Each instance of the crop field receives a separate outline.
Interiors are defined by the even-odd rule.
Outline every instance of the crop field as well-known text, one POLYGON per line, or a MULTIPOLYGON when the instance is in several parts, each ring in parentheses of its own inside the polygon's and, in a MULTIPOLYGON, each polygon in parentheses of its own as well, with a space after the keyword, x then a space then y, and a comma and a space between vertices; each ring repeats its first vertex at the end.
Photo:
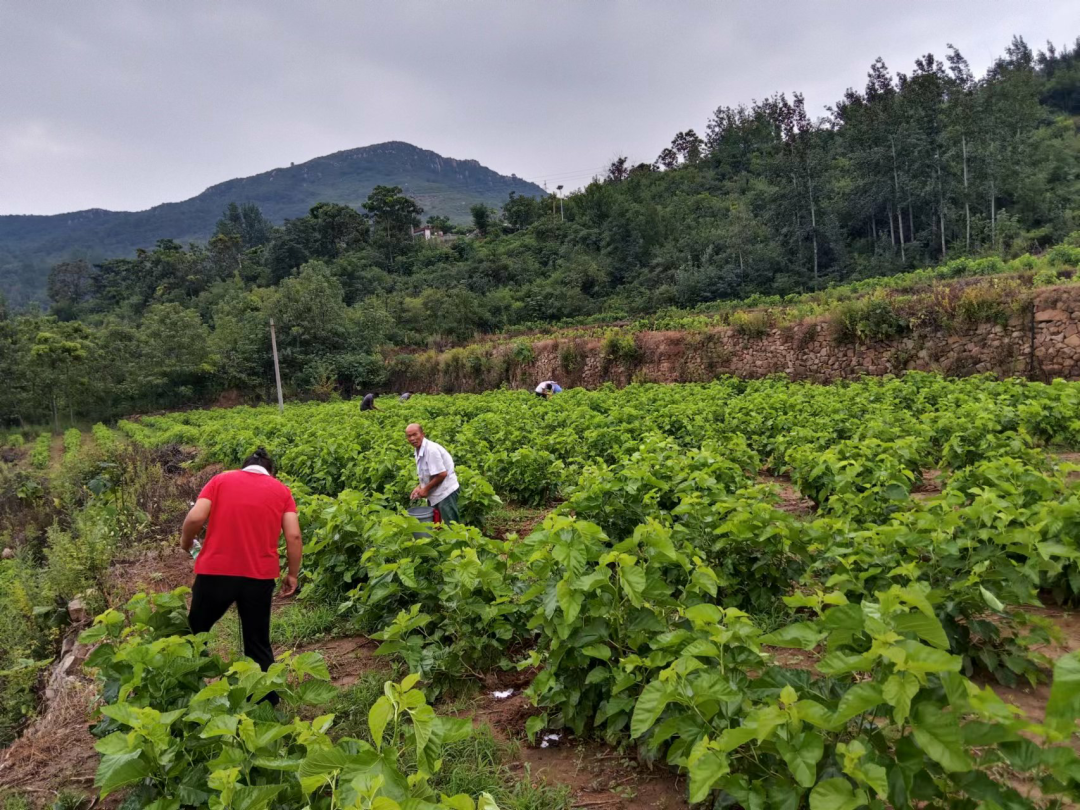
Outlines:
POLYGON ((431 705, 494 670, 526 674, 531 710, 520 732, 530 737, 555 732, 604 741, 688 776, 688 800, 726 807, 838 810, 895 807, 1017 808, 1067 805, 1080 798, 1080 760, 1071 742, 1080 710, 1080 653, 1047 656, 1061 634, 1043 606, 1072 606, 1080 595, 1080 486, 1066 454, 1080 446, 1080 385, 912 375, 828 387, 771 380, 567 391, 546 402, 520 390, 379 402, 380 411, 360 413, 355 402, 189 412, 120 424, 137 443, 198 446, 206 461, 235 466, 258 445, 267 447, 297 497, 306 540, 300 606, 337 615, 349 632, 368 636, 408 674, 371 708, 367 741, 330 742, 331 714, 277 723, 266 705, 240 712, 274 688, 296 704, 323 705, 334 698, 324 662, 309 653, 285 659, 269 672, 200 655, 202 641, 179 633, 180 596, 164 595, 104 614, 91 631, 108 701, 98 733, 110 790, 139 781, 158 809, 199 801, 207 782, 222 806, 423 807, 427 803, 472 810, 474 798, 439 795, 426 782, 439 767, 439 749, 467 734, 464 720, 437 716, 431 705), (416 478, 403 427, 414 420, 452 452, 459 470, 463 523, 427 531, 402 512, 416 478), (1027 714, 993 691, 1052 681, 1045 706, 1027 714), (530 510, 537 524, 521 534, 490 530, 507 507, 530 510), (409 757, 385 758, 406 734, 415 741, 409 757))

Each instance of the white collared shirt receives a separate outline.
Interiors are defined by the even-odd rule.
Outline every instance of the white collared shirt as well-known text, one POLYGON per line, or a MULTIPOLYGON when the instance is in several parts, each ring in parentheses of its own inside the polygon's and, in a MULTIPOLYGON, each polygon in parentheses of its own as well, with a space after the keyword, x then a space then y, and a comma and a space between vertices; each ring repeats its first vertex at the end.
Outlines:
POLYGON ((425 438, 419 449, 415 450, 415 457, 417 472, 421 486, 426 486, 433 477, 439 473, 446 472, 446 478, 428 496, 429 505, 434 506, 459 489, 459 484, 456 476, 454 462, 448 451, 441 445, 425 438))
POLYGON ((259 473, 265 475, 270 475, 269 471, 266 470, 263 466, 259 465, 250 465, 242 469, 242 471, 247 472, 259 473))

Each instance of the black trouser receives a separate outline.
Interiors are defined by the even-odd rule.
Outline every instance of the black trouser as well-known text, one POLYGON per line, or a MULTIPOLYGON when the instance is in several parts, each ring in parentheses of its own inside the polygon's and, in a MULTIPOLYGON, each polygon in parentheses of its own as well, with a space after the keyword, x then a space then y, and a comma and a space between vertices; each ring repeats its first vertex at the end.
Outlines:
MULTIPOLYGON (((265 672, 275 660, 270 639, 271 605, 276 580, 235 576, 198 574, 192 589, 192 599, 188 618, 191 631, 196 634, 210 631, 232 604, 236 604, 242 628, 244 654, 258 664, 265 672)), ((266 697, 271 704, 277 705, 279 695, 272 693, 266 697)))

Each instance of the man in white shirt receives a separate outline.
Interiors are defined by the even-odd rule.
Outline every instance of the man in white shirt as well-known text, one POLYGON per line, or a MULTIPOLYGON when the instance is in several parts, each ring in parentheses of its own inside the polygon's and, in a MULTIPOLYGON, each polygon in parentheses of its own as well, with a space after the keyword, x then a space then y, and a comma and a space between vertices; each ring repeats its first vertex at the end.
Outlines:
POLYGON ((536 395, 541 397, 550 399, 555 393, 561 393, 563 389, 558 383, 553 380, 548 380, 540 383, 536 386, 535 391, 536 395))
POLYGON ((417 472, 420 485, 412 490, 411 499, 427 498, 429 505, 439 511, 441 519, 444 523, 457 522, 461 519, 458 504, 458 494, 459 486, 452 457, 444 447, 426 438, 422 428, 419 424, 414 423, 407 426, 406 435, 409 442, 414 448, 417 472))

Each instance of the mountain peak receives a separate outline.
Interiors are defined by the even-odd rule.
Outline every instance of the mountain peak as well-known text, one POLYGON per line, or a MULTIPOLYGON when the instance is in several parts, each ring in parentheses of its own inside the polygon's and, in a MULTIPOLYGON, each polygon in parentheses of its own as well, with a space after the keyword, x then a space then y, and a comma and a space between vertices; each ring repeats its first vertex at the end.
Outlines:
POLYGON ((469 208, 477 203, 500 207, 511 193, 528 196, 543 196, 543 189, 514 175, 504 176, 471 159, 452 159, 403 141, 389 141, 345 150, 246 177, 223 181, 185 201, 162 204, 140 212, 116 212, 97 208, 50 216, 0 216, 0 289, 13 304, 42 298, 48 266, 77 254, 95 260, 133 255, 138 248, 152 248, 158 239, 171 238, 183 243, 208 239, 225 207, 232 202, 257 204, 274 223, 302 216, 317 202, 334 202, 359 208, 376 185, 396 185, 418 201, 428 215, 442 215, 460 223, 469 220, 469 208))

